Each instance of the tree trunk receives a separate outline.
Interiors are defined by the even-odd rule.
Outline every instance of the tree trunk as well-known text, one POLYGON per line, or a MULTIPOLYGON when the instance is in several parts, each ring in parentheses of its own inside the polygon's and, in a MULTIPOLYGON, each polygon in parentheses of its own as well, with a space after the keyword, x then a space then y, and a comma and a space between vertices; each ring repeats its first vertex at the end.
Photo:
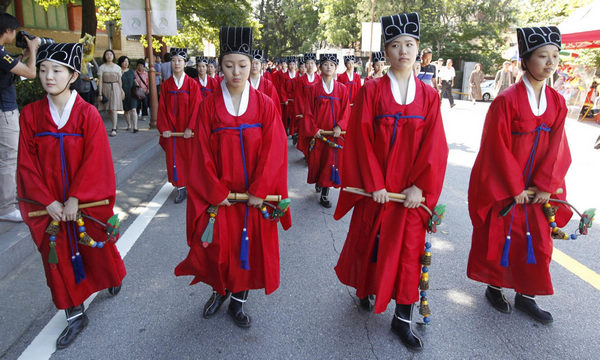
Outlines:
POLYGON ((97 18, 96 13, 95 0, 81 0, 82 6, 82 23, 81 38, 87 33, 93 36, 96 36, 97 26, 97 18))

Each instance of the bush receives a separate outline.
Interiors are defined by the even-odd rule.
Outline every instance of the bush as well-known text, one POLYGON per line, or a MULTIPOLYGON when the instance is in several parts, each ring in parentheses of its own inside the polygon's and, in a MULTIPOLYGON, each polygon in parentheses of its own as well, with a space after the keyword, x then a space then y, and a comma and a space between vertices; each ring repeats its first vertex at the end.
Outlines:
POLYGON ((16 93, 17 99, 17 103, 20 111, 25 105, 41 99, 46 94, 40 83, 39 79, 37 78, 30 80, 31 79, 22 80, 15 82, 16 93))

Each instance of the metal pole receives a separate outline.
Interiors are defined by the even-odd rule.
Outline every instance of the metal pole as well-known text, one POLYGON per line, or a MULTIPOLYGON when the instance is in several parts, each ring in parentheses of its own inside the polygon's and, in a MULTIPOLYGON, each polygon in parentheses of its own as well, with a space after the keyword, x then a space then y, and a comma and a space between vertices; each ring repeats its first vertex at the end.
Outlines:
POLYGON ((156 127, 157 117, 158 103, 158 99, 156 85, 156 72, 154 66, 154 60, 152 44, 153 40, 152 32, 151 15, 151 7, 150 0, 145 0, 146 23, 147 29, 148 52, 149 64, 150 109, 150 121, 149 126, 151 129, 156 127))
POLYGON ((374 12, 375 4, 375 0, 371 0, 372 4, 371 11, 371 16, 370 33, 369 54, 369 65, 367 73, 367 76, 370 76, 371 71, 373 67, 372 58, 372 50, 373 32, 374 12))

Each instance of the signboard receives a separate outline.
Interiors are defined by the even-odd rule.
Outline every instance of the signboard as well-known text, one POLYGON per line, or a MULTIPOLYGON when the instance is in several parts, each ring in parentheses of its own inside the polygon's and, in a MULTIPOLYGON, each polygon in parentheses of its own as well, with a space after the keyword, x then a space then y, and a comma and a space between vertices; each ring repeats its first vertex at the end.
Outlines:
POLYGON ((382 36, 381 27, 381 23, 377 22, 373 23, 372 30, 372 37, 373 43, 371 48, 371 22, 362 22, 362 30, 361 51, 365 52, 374 51, 381 51, 381 42, 382 36))
MULTIPOLYGON (((177 27, 176 4, 176 0, 150 0, 152 12, 151 12, 152 34, 162 36, 173 35, 177 35, 177 27)), ((120 0, 121 14, 121 30, 124 35, 143 35, 147 33, 146 25, 145 4, 145 0, 120 0)))

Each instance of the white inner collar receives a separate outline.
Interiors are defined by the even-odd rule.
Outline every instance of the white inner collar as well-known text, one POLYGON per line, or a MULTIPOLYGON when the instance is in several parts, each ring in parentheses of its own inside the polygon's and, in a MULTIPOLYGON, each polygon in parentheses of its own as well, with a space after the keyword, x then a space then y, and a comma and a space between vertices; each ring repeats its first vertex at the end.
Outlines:
POLYGON ((198 78, 200 83, 202 87, 206 87, 207 83, 208 76, 206 74, 203 80, 199 74, 198 78))
POLYGON ((174 73, 173 75, 173 79, 178 90, 183 86, 184 80, 186 75, 184 71, 179 79, 178 80, 174 73))
POLYGON ((322 79, 322 82, 324 90, 327 94, 331 94, 334 88, 335 79, 331 79, 331 87, 330 89, 328 85, 325 81, 325 79, 322 79))
POLYGON ((228 112, 233 116, 239 116, 243 115, 246 111, 248 106, 249 98, 249 92, 250 82, 246 82, 244 89, 242 93, 240 102, 239 106, 239 110, 237 114, 235 113, 235 109, 233 105, 233 101, 229 92, 226 85, 226 80, 222 80, 221 87, 225 105, 228 112))
POLYGON ((315 77, 315 73, 311 74, 313 75, 306 73, 308 81, 311 83, 313 82, 315 77))
POLYGON ((401 105, 406 105, 411 103, 414 101, 416 90, 416 84, 414 78, 414 74, 411 72, 409 79, 408 87, 406 97, 406 102, 403 104, 402 100, 399 84, 393 73, 391 70, 386 73, 390 81, 391 91, 393 95, 395 102, 401 105))
POLYGON ((68 121, 77 96, 77 92, 72 89, 70 97, 65 106, 62 113, 62 116, 60 116, 49 95, 47 95, 48 100, 49 104, 50 113, 54 122, 57 126, 59 130, 64 127, 68 121))
POLYGON ((540 98, 539 105, 538 105, 535 93, 533 88, 526 74, 522 78, 525 86, 530 106, 532 111, 535 116, 541 116, 546 110, 547 106, 547 102, 545 93, 546 83, 544 82, 542 86, 540 98))
POLYGON ((295 78, 297 73, 295 72, 288 71, 289 76, 291 79, 295 78))
POLYGON ((258 89, 260 85, 261 80, 261 76, 259 75, 256 79, 256 80, 251 77, 249 79, 251 84, 254 89, 258 89))

